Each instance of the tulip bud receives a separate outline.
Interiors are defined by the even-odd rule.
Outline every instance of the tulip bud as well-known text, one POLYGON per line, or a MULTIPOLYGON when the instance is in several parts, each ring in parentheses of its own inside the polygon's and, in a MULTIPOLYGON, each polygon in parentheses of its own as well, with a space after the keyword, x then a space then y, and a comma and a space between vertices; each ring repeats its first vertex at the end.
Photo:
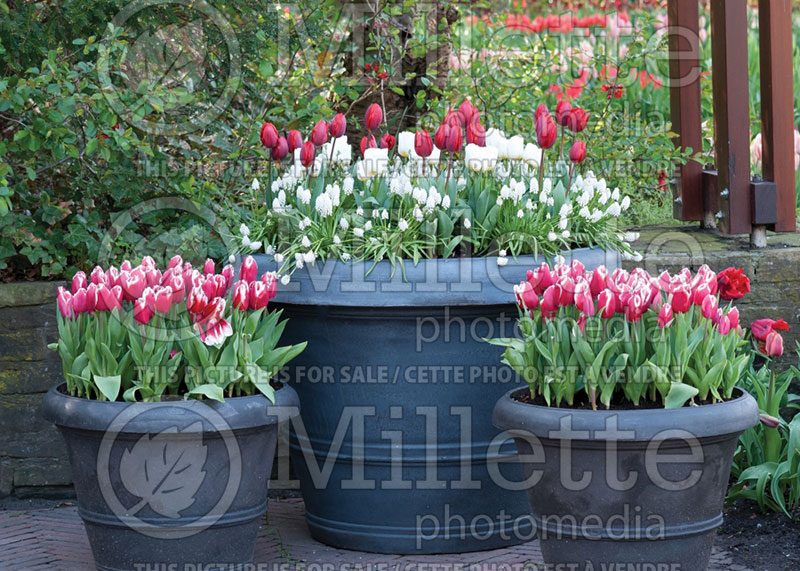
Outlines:
POLYGON ((248 309, 248 284, 243 281, 239 281, 234 285, 233 292, 233 304, 234 308, 244 311, 248 309))
POLYGON ((66 318, 73 318, 72 294, 63 287, 58 288, 57 304, 60 314, 66 318))
POLYGON ((329 131, 332 137, 338 138, 344 135, 346 131, 346 119, 343 113, 337 113, 333 118, 329 124, 329 131))
POLYGON ((145 274, 146 278, 146 283, 148 287, 152 287, 161 283, 162 277, 161 271, 154 267, 152 267, 147 269, 145 274))
POLYGON ((268 299, 274 298, 277 292, 277 274, 274 272, 265 272, 261 278, 261 281, 266 285, 268 299))
POLYGON ((569 117, 572 110, 572 107, 569 101, 565 99, 561 99, 557 104, 555 113, 556 117, 556 122, 562 127, 566 127, 568 122, 569 117))
POLYGON ((590 290, 593 296, 598 296, 606 287, 609 274, 608 269, 604 266, 600 266, 593 270, 592 273, 590 283, 590 290))
POLYGON ((288 151, 293 154, 295 150, 301 148, 303 144, 302 137, 299 131, 295 130, 290 130, 287 134, 288 151))
POLYGON ((760 422, 765 426, 769 428, 777 428, 781 425, 781 420, 773 416, 767 414, 761 413, 759 417, 760 422))
POLYGON ((263 124, 261 130, 260 135, 260 139, 264 147, 272 149, 277 143, 278 138, 278 134, 277 130, 273 124, 268 122, 263 124))
POLYGON ((686 289, 677 289, 672 294, 671 305, 674 312, 679 313, 685 313, 691 308, 691 295, 686 289))
POLYGON ((328 138, 328 126, 323 120, 319 120, 318 122, 312 130, 310 138, 311 143, 316 147, 319 147, 326 143, 328 138))
POLYGON ((469 100, 464 100, 459 107, 457 113, 459 120, 461 126, 467 126, 471 124, 473 120, 473 117, 477 110, 471 103, 469 100))
POLYGON ((534 115, 534 120, 535 122, 539 120, 540 116, 544 115, 545 114, 550 114, 546 105, 542 103, 538 105, 534 115))
POLYGON ((764 352, 767 356, 774 357, 780 357, 783 353, 783 339, 781 335, 775 331, 771 331, 766 338, 764 348, 764 352))
POLYGON ((87 277, 83 271, 78 271, 73 277, 72 281, 71 292, 73 295, 80 289, 85 288, 88 284, 87 277))
POLYGON ((198 314, 204 310, 208 303, 208 299, 201 287, 194 287, 189 292, 186 302, 187 310, 191 313, 198 314))
POLYGON ((718 301, 716 296, 708 295, 703 300, 701 306, 702 315, 707 319, 712 319, 716 316, 718 307, 718 301))
POLYGON ((727 316, 730 323, 730 327, 735 330, 739 328, 740 325, 739 321, 740 317, 738 308, 733 307, 728 311, 727 316))
POLYGON ((121 309, 122 293, 122 287, 118 285, 112 288, 105 286, 101 287, 98 291, 98 309, 110 311, 117 309, 121 309))
POLYGON ((548 113, 543 113, 536 121, 535 126, 537 137, 537 141, 540 147, 545 150, 551 148, 555 143, 557 135, 557 129, 551 115, 548 113))
POLYGON ((605 289, 598 294, 598 311, 601 317, 605 319, 609 319, 615 315, 616 311, 616 298, 612 291, 605 289))
POLYGON ((665 303, 661 308, 658 314, 658 324, 661 329, 666 328, 673 319, 673 311, 671 306, 669 303, 665 303))
POLYGON ((183 277, 180 275, 176 275, 173 279, 170 287, 172 291, 172 303, 175 304, 182 302, 184 300, 185 292, 185 283, 183 277))
POLYGON ((428 132, 424 129, 416 132, 414 141, 415 151, 418 156, 425 158, 431 155, 433 148, 433 142, 428 132))
POLYGON ((313 165, 315 156, 315 148, 312 142, 307 142, 302 145, 300 153, 300 159, 301 163, 305 168, 309 168, 313 165))
POLYGON ((215 264, 213 260, 209 258, 207 258, 204 264, 203 271, 203 275, 211 275, 215 274, 216 269, 215 268, 215 264))
POLYGON ((103 285, 107 283, 105 273, 100 266, 95 266, 93 270, 90 275, 90 279, 91 283, 98 285, 103 285))
POLYGON ((284 159, 289 153, 289 148, 287 140, 285 137, 281 136, 278 140, 277 144, 273 147, 271 152, 271 156, 273 160, 280 161, 284 159))
POLYGON ((120 271, 126 271, 128 272, 132 271, 132 265, 130 261, 128 260, 124 260, 120 266, 120 271))
POLYGON ((561 295, 561 287, 554 283, 545 290, 540 304, 541 312, 543 318, 551 318, 555 316, 559 307, 559 302, 561 295))
POLYGON ((257 310, 267 306, 268 302, 268 294, 266 285, 260 281, 255 281, 250 283, 249 296, 249 305, 252 310, 257 310))
POLYGON ((586 145, 583 141, 577 140, 573 143, 569 153, 569 157, 572 162, 576 164, 582 163, 586 156, 586 145))
POLYGON ((514 292, 519 306, 523 309, 534 310, 539 306, 539 299, 529 282, 525 281, 514 287, 514 292))
POLYGON ((86 289, 86 311, 90 313, 94 312, 97 308, 98 287, 95 283, 90 283, 86 289))
POLYGON ((235 270, 231 264, 226 264, 223 268, 221 275, 225 278, 226 282, 226 289, 230 287, 233 282, 235 270))
POLYGON ((385 149, 392 150, 394 147, 396 141, 395 137, 388 133, 386 133, 381 137, 380 142, 380 148, 385 149))
POLYGON ((373 103, 368 108, 365 115, 365 126, 367 130, 371 132, 378 129, 383 119, 383 113, 381 107, 377 103, 373 103))
POLYGON ((168 265, 168 269, 171 269, 176 267, 180 268, 182 266, 183 262, 182 258, 180 255, 176 255, 171 258, 169 263, 168 265))
POLYGON ((434 142, 436 147, 442 151, 447 150, 447 142, 451 128, 447 123, 443 123, 438 127, 434 137, 434 142))
POLYGON ((248 283, 251 283, 257 279, 257 274, 258 270, 256 262, 252 256, 246 256, 244 259, 240 270, 239 279, 244 281, 248 283))
POLYGON ((460 151, 462 144, 463 140, 461 128, 457 127, 451 126, 448 132, 446 143, 447 150, 451 152, 456 152, 460 151))

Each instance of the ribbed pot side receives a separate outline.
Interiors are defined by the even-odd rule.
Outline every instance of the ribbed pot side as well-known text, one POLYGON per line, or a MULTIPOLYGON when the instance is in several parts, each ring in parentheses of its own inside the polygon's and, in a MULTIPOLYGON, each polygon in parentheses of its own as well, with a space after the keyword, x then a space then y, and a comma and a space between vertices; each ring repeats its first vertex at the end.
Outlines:
MULTIPOLYGON (((525 279, 526 272, 542 260, 524 256, 499 267, 496 258, 425 260, 393 269, 387 261, 372 265, 329 261, 295 271, 289 286, 281 287, 274 302, 289 320, 281 343, 309 342, 306 350, 290 364, 282 378, 297 390, 301 404, 302 425, 294 424, 291 448, 292 464, 300 481, 310 532, 315 539, 339 547, 375 552, 410 554, 453 553, 491 549, 520 543, 534 538, 523 489, 509 489, 505 483, 523 480, 511 440, 492 442, 498 433, 489 422, 494 401, 520 381, 501 361, 501 350, 484 342, 484 338, 514 335, 517 315, 512 286, 525 279)), ((617 267, 619 255, 594 249, 572 252, 590 268, 602 264, 617 267)), ((258 256, 259 272, 276 268, 267 256, 258 256)))
POLYGON ((722 524, 722 508, 729 481, 731 462, 739 434, 758 422, 758 408, 752 396, 737 390, 736 399, 717 404, 666 410, 578 411, 523 404, 509 397, 513 390, 498 401, 493 416, 494 424, 514 437, 528 483, 528 496, 545 563, 577 570, 609 568, 642 569, 645 563, 656 569, 703 571, 708 565, 716 530, 722 524))
POLYGON ((42 409, 44 416, 58 427, 66 443, 80 510, 98 570, 130 570, 148 568, 214 568, 208 565, 234 565, 252 562, 257 531, 266 511, 266 496, 277 440, 279 422, 296 413, 298 401, 295 391, 286 385, 277 391, 275 406, 262 396, 230 398, 224 402, 179 400, 151 403, 101 402, 67 396, 62 385, 47 392, 42 409))

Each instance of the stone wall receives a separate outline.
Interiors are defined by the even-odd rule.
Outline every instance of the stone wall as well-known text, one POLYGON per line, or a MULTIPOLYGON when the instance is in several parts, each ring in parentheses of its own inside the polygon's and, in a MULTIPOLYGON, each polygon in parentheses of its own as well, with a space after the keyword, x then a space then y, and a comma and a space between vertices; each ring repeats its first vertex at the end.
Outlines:
POLYGON ((62 283, 46 282, 0 284, 0 498, 8 495, 25 496, 63 496, 72 494, 72 481, 63 441, 57 429, 38 415, 43 393, 61 380, 61 365, 57 353, 48 349, 47 344, 57 340, 56 308, 55 303, 57 288, 62 283))
POLYGON ((732 267, 743 268, 751 283, 751 292, 736 302, 741 312, 741 323, 748 328, 751 321, 765 317, 773 319, 783 318, 789 323, 790 329, 785 335, 785 353, 779 364, 784 367, 798 362, 795 346, 800 339, 800 233, 769 234, 767 248, 755 250, 749 247, 749 236, 724 237, 717 233, 700 230, 695 226, 675 226, 651 227, 639 229, 640 237, 633 245, 645 258, 639 263, 627 261, 622 264, 629 269, 640 264, 653 275, 665 270, 675 273, 685 266, 695 271, 704 263, 717 272, 732 267))

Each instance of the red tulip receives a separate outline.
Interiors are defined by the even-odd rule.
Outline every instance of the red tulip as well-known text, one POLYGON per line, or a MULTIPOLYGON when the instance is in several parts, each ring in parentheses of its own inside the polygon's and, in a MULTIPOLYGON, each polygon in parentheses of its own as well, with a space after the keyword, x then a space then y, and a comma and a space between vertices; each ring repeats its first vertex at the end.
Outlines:
POLYGON ((425 158, 431 155, 433 148, 433 142, 429 133, 425 129, 417 131, 415 135, 415 151, 418 156, 425 158))
POLYGON ((226 303, 224 298, 216 298, 209 303, 198 318, 195 324, 195 328, 199 331, 201 340, 208 345, 221 345, 225 338, 233 334, 231 325, 223 318, 226 303))
POLYGON ((307 168, 311 167, 313 165, 315 156, 315 148, 312 142, 306 142, 301 146, 300 156, 300 160, 302 165, 307 168))
POLYGON ((783 353, 783 339, 781 335, 775 331, 771 331, 767 336, 764 345, 764 352, 767 356, 774 357, 780 357, 783 353))
POLYGON ((613 292, 608 289, 603 289, 598 296, 598 311, 601 317, 605 319, 608 319, 614 316, 616 312, 616 298, 613 292))
POLYGON ((768 318, 757 320, 751 323, 751 330, 754 338, 760 341, 765 341, 769 333, 773 331, 787 331, 789 328, 788 324, 782 319, 776 321, 768 318))
POLYGON ((234 308, 244 311, 248 309, 248 284, 243 281, 239 281, 234 285, 233 292, 233 304, 234 308))
POLYGON ((434 142, 436 147, 442 151, 447 150, 447 142, 449 135, 450 130, 450 126, 446 123, 442 123, 437 129, 434 136, 434 142))
POLYGON ((561 288, 558 284, 553 284, 544 291, 540 306, 543 319, 544 318, 551 318, 555 316, 559 307, 559 302, 561 295, 561 288))
POLYGON ((97 309, 111 311, 117 309, 121 309, 121 305, 123 294, 122 287, 118 285, 113 287, 101 286, 98 291, 97 309))
POLYGON ((536 121, 535 128, 536 126, 537 140, 541 149, 550 149, 555 143, 557 135, 557 129, 551 115, 548 113, 543 113, 536 121))
POLYGON ((184 300, 185 294, 185 290, 183 277, 181 275, 177 275, 172 281, 172 284, 169 286, 172 290, 172 303, 175 304, 180 303, 184 300))
POLYGON ((73 318, 72 294, 63 287, 58 288, 57 304, 59 311, 64 318, 73 318))
POLYGON ((569 155, 570 161, 576 164, 582 163, 586 156, 586 144, 582 141, 576 140, 573 144, 570 150, 569 155))
POLYGON ((319 120, 318 122, 312 130, 310 138, 311 143, 316 147, 319 147, 326 143, 328 138, 328 126, 323 120, 319 120))
POLYGON ((561 99, 557 104, 555 113, 556 117, 556 122, 562 127, 566 127, 568 122, 569 117, 572 110, 571 103, 566 99, 561 99))
POLYGON ((580 133, 585 129, 588 123, 588 115, 584 109, 580 108, 573 108, 567 122, 567 126, 573 133, 580 133))
POLYGON ((173 291, 170 288, 162 287, 155 292, 155 300, 154 307, 157 312, 164 314, 169 312, 172 302, 173 291))
POLYGON ((83 271, 78 271, 73 277, 72 281, 71 292, 73 295, 80 289, 85 288, 88 284, 87 277, 83 271))
POLYGON ((639 290, 629 297, 625 305, 624 310, 626 320, 630 322, 638 322, 643 314, 647 309, 649 302, 639 290))
POLYGON ((287 140, 285 137, 281 136, 278 140, 277 144, 273 147, 271 152, 271 156, 273 160, 280 161, 284 159, 289 153, 289 148, 287 140))
POLYGON ((701 306, 706 298, 711 295, 711 289, 707 283, 701 283, 696 287, 692 293, 692 303, 697 306, 701 306))
POLYGON ((198 314, 203 311, 208 303, 208 298, 201 287, 193 287, 189 292, 186 301, 187 310, 191 313, 198 314))
POLYGON ((387 133, 382 136, 380 140, 380 148, 390 150, 394 148, 396 139, 395 137, 387 133))
POLYGON ((362 157, 365 155, 365 151, 370 148, 377 148, 376 140, 374 136, 370 134, 362 138, 360 142, 360 146, 362 157))
POLYGON ((539 305, 539 299, 534 290, 532 285, 527 281, 525 281, 514 287, 514 291, 517 303, 522 309, 535 310, 539 305))
POLYGON ((668 326, 673 319, 673 311, 671 306, 669 303, 665 303, 661 308, 658 314, 658 323, 659 327, 663 329, 668 326))
POLYGON ((91 283, 86 287, 86 310, 90 313, 94 312, 97 308, 98 290, 98 285, 91 283))
POLYGON ((329 124, 329 131, 332 137, 340 137, 344 135, 346 131, 346 117, 341 113, 337 113, 333 118, 329 124))
POLYGON ((575 306, 584 314, 589 317, 593 316, 595 313, 595 308, 590 289, 589 283, 585 281, 581 281, 575 285, 574 302, 575 306))
POLYGON ((252 256, 246 256, 243 261, 240 271, 239 278, 247 283, 251 283, 257 279, 257 274, 258 270, 256 262, 252 256))
POLYGON ((540 117, 544 114, 549 114, 549 111, 546 105, 542 103, 538 105, 534 115, 534 122, 538 121, 540 117))
POLYGON ((134 303, 134 319, 141 324, 147 324, 153 316, 154 312, 153 308, 149 306, 148 302, 143 298, 139 298, 134 303))
POLYGON ((533 287, 535 292, 540 295, 551 285, 555 282, 555 278, 546 263, 542 263, 538 268, 532 271, 529 270, 527 274, 527 280, 533 287))
POLYGON ((204 262, 203 273, 205 275, 211 275, 215 274, 216 270, 214 261, 209 258, 204 262))
POLYGON ((469 100, 464 100, 459 107, 457 113, 459 120, 461 126, 467 126, 472 124, 474 115, 476 114, 477 110, 471 103, 469 100))
POLYGON ((289 130, 286 137, 287 139, 288 149, 290 153, 294 153, 295 150, 301 148, 303 144, 302 136, 299 131, 295 130, 289 130))
POLYGON ((217 297, 217 286, 214 280, 214 276, 210 275, 202 282, 201 288, 207 297, 207 298, 212 299, 217 297))
POLYGON ((260 139, 263 145, 267 148, 271 149, 277 144, 278 138, 278 134, 277 130, 273 124, 268 122, 263 124, 261 130, 260 135, 260 139))
POLYGON ((604 266, 600 266, 592 271, 590 283, 590 290, 593 296, 598 296, 606 287, 609 275, 608 269, 604 266))
POLYGON ((678 289, 673 292, 671 303, 673 311, 677 313, 685 313, 691 308, 691 297, 689 292, 685 289, 678 289))
POLYGON ((277 274, 274 272, 266 272, 261 276, 261 281, 265 284, 267 291, 268 299, 274 298, 277 292, 277 274))
POLYGON ((378 129, 383 119, 383 113, 381 107, 377 103, 373 103, 368 108, 365 114, 365 126, 367 130, 371 132, 378 129))
POLYGON ((266 285, 260 281, 255 281, 249 284, 249 305, 252 310, 257 310, 267 306, 268 302, 268 293, 266 285))
POLYGON ((478 122, 473 122, 468 125, 466 131, 467 139, 467 143, 477 145, 481 147, 485 147, 486 131, 484 127, 478 122))
POLYGON ((457 152, 461 149, 463 140, 461 128, 452 126, 449 129, 447 136, 446 143, 447 150, 451 152, 457 152))
POLYGON ((750 284, 749 280, 744 274, 742 269, 728 268, 717 275, 717 285, 721 298, 725 300, 732 300, 741 298, 750 291, 750 284))

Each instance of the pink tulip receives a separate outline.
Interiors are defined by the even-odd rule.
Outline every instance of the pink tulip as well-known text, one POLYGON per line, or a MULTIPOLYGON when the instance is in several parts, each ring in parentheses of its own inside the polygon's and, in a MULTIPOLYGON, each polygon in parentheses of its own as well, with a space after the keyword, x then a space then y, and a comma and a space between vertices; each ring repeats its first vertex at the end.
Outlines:
POLYGON ((590 291, 593 296, 598 296, 606 287, 609 275, 608 269, 604 266, 600 266, 592 271, 590 283, 590 291))
POLYGON ((225 278, 226 282, 226 289, 230 287, 233 283, 235 271, 231 264, 226 264, 223 268, 221 275, 225 278))
POLYGON ((131 262, 128 260, 124 260, 120 266, 120 271, 123 272, 129 272, 133 269, 132 266, 131 262))
POLYGON ((63 287, 58 287, 57 303, 59 311, 64 318, 73 318, 72 294, 63 287))
POLYGON ((164 314, 169 312, 172 302, 173 292, 170 288, 164 287, 159 287, 155 294, 155 298, 154 307, 157 312, 164 314))
POLYGON ((147 287, 153 287, 161 283, 162 276, 161 271, 154 267, 147 268, 145 274, 147 287))
POLYGON ((180 303, 184 300, 185 294, 185 290, 183 277, 181 275, 177 275, 172 281, 172 284, 169 286, 172 291, 172 296, 171 303, 176 304, 180 303))
POLYGON ((107 283, 105 273, 100 266, 95 266, 91 273, 90 278, 91 283, 98 285, 104 285, 107 283))
POLYGON ((721 335, 727 335, 732 330, 729 317, 726 315, 721 315, 718 320, 716 326, 718 330, 721 335))
POLYGON ((729 319, 731 329, 738 330, 740 325, 739 320, 740 317, 738 308, 733 307, 727 312, 728 321, 729 319))
POLYGON ((595 313, 595 308, 590 289, 589 283, 585 281, 582 281, 575 285, 574 302, 576 307, 584 314, 589 317, 593 316, 595 313))
POLYGON ((268 299, 274 298, 277 292, 277 274, 274 272, 266 272, 261 276, 261 281, 265 284, 267 291, 268 299))
POLYGON ((121 286, 117 285, 112 288, 105 286, 100 286, 98 292, 97 309, 103 311, 110 311, 116 309, 121 309, 121 304, 123 292, 121 286))
POLYGON ((540 306, 541 312, 543 318, 551 318, 555 316, 559 307, 559 301, 561 294, 561 288, 558 284, 553 284, 544 291, 540 306))
POLYGON ((256 262, 252 256, 246 256, 243 260, 239 275, 240 279, 246 282, 251 283, 257 279, 257 274, 258 270, 256 262))
POLYGON ((226 303, 224 298, 216 298, 209 303, 198 317, 195 326, 199 333, 201 339, 205 344, 218 346, 229 336, 233 333, 231 325, 224 318, 224 312, 226 303))
POLYGON ((783 353, 783 339, 781 335, 775 331, 771 331, 767 336, 764 346, 764 350, 765 354, 771 357, 780 357, 783 353))
POLYGON ((687 313, 691 306, 691 297, 689 291, 685 289, 676 289, 672 294, 671 304, 674 312, 679 313, 687 313))
POLYGON ((532 310, 537 308, 539 304, 539 300, 530 282, 525 281, 514 287, 514 291, 517 303, 522 309, 532 310))
POLYGON ((97 310, 98 287, 95 283, 90 283, 86 289, 86 307, 88 312, 91 313, 97 310))
POLYGON ((266 285, 260 281, 255 281, 249 284, 249 305, 251 309, 257 310, 267 306, 268 302, 268 294, 266 285))
POLYGON ((707 319, 713 319, 717 313, 718 305, 718 301, 716 296, 708 295, 703 300, 701 306, 702 315, 707 319))
POLYGON ((665 302, 661 308, 658 314, 658 324, 661 329, 665 328, 672 322, 673 318, 673 311, 671 305, 665 302))
POLYGON ((248 284, 243 281, 239 281, 234 285, 233 292, 233 307, 239 310, 244 311, 248 309, 248 295, 249 291, 248 284))
POLYGON ((180 255, 176 255, 171 258, 169 263, 168 265, 168 269, 179 268, 179 269, 182 267, 183 263, 182 257, 180 255))
POLYGON ((73 276, 72 283, 72 287, 71 292, 73 295, 80 289, 85 288, 88 284, 87 277, 83 271, 79 271, 73 276))
POLYGON ((147 301, 143 298, 139 298, 134 303, 134 319, 141 324, 147 324, 153 316, 154 310, 150 307, 148 305, 147 301))
POLYGON ((205 275, 211 275, 215 274, 216 269, 215 268, 215 264, 213 260, 209 258, 204 262, 203 273, 205 275))
POLYGON ((73 294, 72 301, 72 305, 73 309, 76 314, 87 313, 88 311, 88 307, 87 292, 86 288, 80 288, 73 294))
POLYGON ((201 313, 205 308, 208 303, 208 298, 201 287, 194 287, 189 292, 187 296, 186 303, 187 309, 190 313, 197 314, 201 313))
POLYGON ((598 311, 601 317, 605 319, 608 319, 614 316, 616 312, 616 299, 614 293, 608 289, 603 289, 598 295, 598 311))

